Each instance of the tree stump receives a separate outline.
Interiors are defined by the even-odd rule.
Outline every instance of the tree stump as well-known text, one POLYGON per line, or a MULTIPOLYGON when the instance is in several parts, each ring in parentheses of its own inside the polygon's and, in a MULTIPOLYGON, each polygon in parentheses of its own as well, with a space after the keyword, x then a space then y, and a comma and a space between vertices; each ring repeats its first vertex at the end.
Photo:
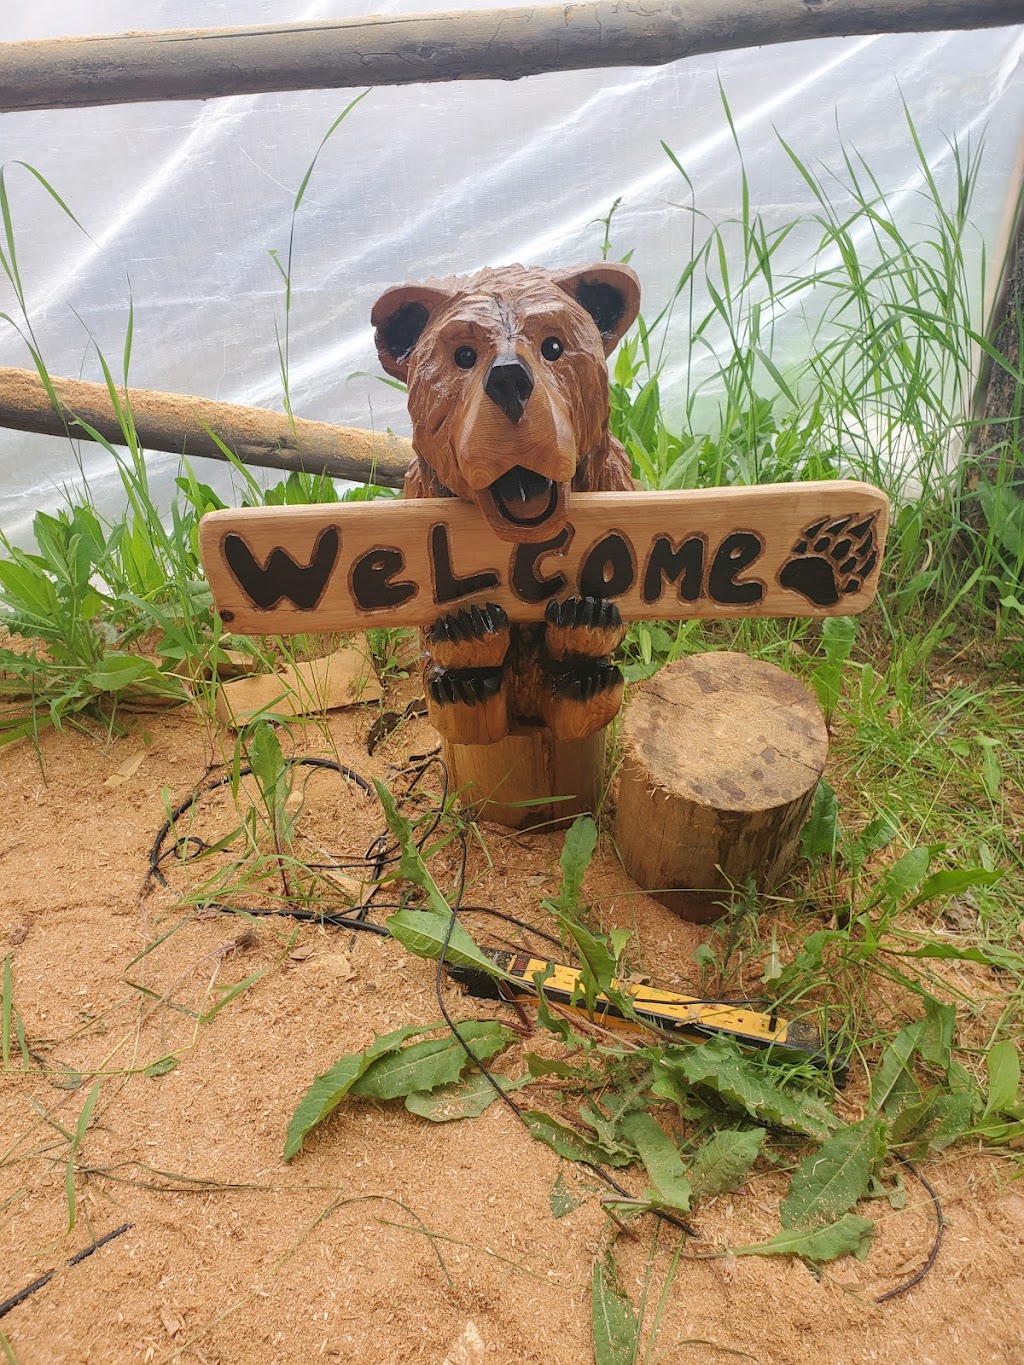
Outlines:
POLYGON ((583 812, 595 812, 600 800, 604 765, 605 733, 603 729, 585 739, 576 741, 557 741, 546 727, 517 725, 504 739, 492 744, 460 744, 444 740, 441 753, 448 767, 450 790, 459 792, 463 806, 479 817, 516 828, 556 827, 567 823, 583 812))
POLYGON ((703 923, 720 917, 729 906, 728 890, 744 886, 751 876, 762 891, 784 878, 797 853, 799 838, 827 753, 827 730, 815 698, 796 680, 780 669, 738 653, 721 651, 690 656, 670 664, 636 690, 624 714, 621 733, 623 755, 614 835, 626 869, 639 885, 686 919, 703 923))

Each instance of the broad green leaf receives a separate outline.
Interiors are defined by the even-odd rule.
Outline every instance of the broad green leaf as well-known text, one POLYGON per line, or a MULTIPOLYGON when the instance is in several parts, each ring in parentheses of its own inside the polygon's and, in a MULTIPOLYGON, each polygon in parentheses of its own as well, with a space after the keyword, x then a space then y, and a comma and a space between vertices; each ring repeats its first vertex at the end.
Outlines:
POLYGON ((340 1058, 328 1072, 318 1075, 295 1110, 287 1130, 283 1159, 290 1160, 299 1151, 308 1132, 330 1114, 348 1093, 351 1087, 376 1059, 396 1050, 410 1037, 442 1027, 441 1022, 419 1026, 408 1026, 377 1038, 364 1053, 348 1054, 340 1058))
POLYGON ((426 891, 431 911, 447 920, 451 913, 451 908, 434 881, 414 841, 412 824, 400 813, 389 788, 374 778, 373 784, 384 811, 391 832, 398 842, 401 855, 395 875, 405 879, 426 891))
POLYGON ((578 1078, 581 1073, 577 1072, 571 1065, 563 1061, 542 1057, 536 1054, 526 1053, 524 1057, 531 1077, 536 1078, 552 1075, 564 1078, 578 1078))
POLYGON ((822 641, 826 660, 814 671, 811 680, 826 718, 832 715, 839 698, 843 666, 851 651, 857 632, 857 623, 854 617, 832 617, 822 622, 822 641))
MULTIPOLYGON (((406 1096, 405 1106, 410 1112, 434 1122, 445 1122, 478 1117, 493 1102, 500 1097, 488 1078, 478 1071, 465 1080, 428 1092, 415 1091, 406 1096)), ((505 1093, 529 1083, 531 1078, 527 1076, 514 1079, 496 1074, 495 1079, 505 1093)))
POLYGON ((1016 973, 1024 973, 1024 954, 1003 948, 991 942, 984 948, 962 948, 952 944, 939 942, 928 942, 912 950, 897 951, 887 946, 885 950, 896 956, 914 959, 955 960, 970 961, 1016 973))
POLYGON ((759 1122, 766 1122, 823 1142, 835 1125, 835 1119, 825 1104, 814 1095, 800 1093, 777 1084, 754 1059, 744 1056, 732 1041, 724 1038, 712 1038, 707 1043, 687 1049, 666 1049, 663 1062, 656 1069, 678 1070, 691 1084, 706 1087, 759 1122))
POLYGON ((592 1327, 595 1365, 634 1365, 639 1337, 639 1323, 628 1297, 619 1284, 610 1252, 603 1263, 595 1261, 593 1272, 592 1295, 592 1327))
POLYGON ((834 1221, 853 1207, 866 1191, 870 1175, 876 1172, 885 1151, 884 1122, 875 1116, 836 1131, 817 1151, 804 1159, 792 1177, 789 1192, 781 1203, 780 1214, 784 1228, 811 1227, 834 1221))
POLYGON ((557 913, 573 916, 577 909, 584 876, 592 858, 597 839, 596 825, 590 816, 578 816, 566 833, 560 861, 562 872, 562 886, 553 906, 557 913))
POLYGON ((247 755, 250 767, 261 789, 264 799, 272 809, 276 809, 288 797, 289 776, 280 742, 275 727, 264 720, 256 725, 247 746, 247 755))
POLYGON ((919 1042, 919 1051, 924 1060, 944 1071, 948 1070, 951 1060, 951 1052, 956 1020, 956 1006, 942 1004, 932 997, 927 997, 925 1004, 926 1008, 925 1023, 919 1042))
POLYGON ((970 888, 991 885, 1001 880, 1004 874, 998 870, 990 870, 980 867, 968 867, 941 871, 933 874, 924 881, 918 892, 905 908, 911 909, 941 896, 954 894, 970 888))
POLYGON ((795 1255, 818 1264, 831 1261, 843 1255, 853 1254, 862 1261, 869 1251, 874 1229, 874 1221, 848 1213, 837 1222, 813 1231, 785 1230, 764 1243, 732 1248, 733 1255, 795 1255))
POLYGON ((603 1146, 541 1111, 525 1110, 522 1116, 532 1136, 548 1145, 559 1155, 569 1160, 595 1164, 607 1164, 620 1167, 631 1164, 635 1159, 634 1154, 624 1149, 609 1153, 603 1146))
POLYGON ((923 846, 911 849, 887 869, 878 884, 872 902, 892 909, 920 885, 927 873, 931 858, 929 850, 923 846))
POLYGON ((644 1111, 635 1111, 624 1118, 621 1129, 636 1148, 661 1201, 671 1207, 685 1213, 690 1211, 691 1186, 677 1147, 652 1116, 644 1111))
POLYGON ((114 692, 142 683, 153 684, 164 690, 176 688, 176 684, 157 669, 153 663, 138 656, 112 653, 106 656, 91 673, 86 675, 86 681, 97 689, 114 692))
POLYGON ((896 1036, 883 1054, 876 1073, 872 1078, 869 1103, 872 1110, 882 1110, 891 1116, 920 1099, 920 1089, 912 1074, 911 1063, 925 1032, 926 1020, 920 1019, 904 1027, 896 1036))
POLYGON ((617 967, 616 959, 605 940, 592 932, 578 921, 559 915, 559 921, 563 930, 573 939, 581 964, 580 984, 588 1012, 594 1012, 598 993, 602 992, 628 1010, 629 1006, 623 1002, 622 993, 612 988, 611 984, 617 967))
MULTIPOLYGON (((402 1047, 375 1060, 350 1084, 349 1093, 359 1097, 382 1100, 404 1097, 415 1091, 432 1091, 441 1086, 455 1082, 472 1061, 466 1050, 452 1034, 443 1038, 427 1040, 402 1047)), ((458 1032, 474 1055, 485 1062, 508 1043, 514 1035, 496 1021, 468 1021, 458 1025, 458 1032)))
POLYGON ((447 935, 448 943, 444 958, 449 964, 478 968, 493 976, 499 977, 504 975, 495 964, 476 944, 458 921, 451 925, 450 935, 451 912, 436 913, 432 911, 402 910, 387 919, 387 927, 394 938, 416 956, 434 960, 439 958, 447 935))
POLYGON ((810 860, 820 857, 830 857, 835 853, 839 837, 839 820, 838 801, 834 790, 825 778, 821 778, 815 791, 810 815, 801 834, 800 851, 802 857, 810 860))
POLYGON ((988 1091, 983 1118, 998 1114, 1009 1114, 1013 1112, 1020 1083, 1020 1062, 1016 1048, 1010 1040, 1001 1040, 990 1049, 986 1057, 986 1067, 989 1079, 988 1091))
POLYGON ((765 1133, 764 1128, 753 1128, 745 1130, 721 1130, 699 1148, 690 1165, 688 1173, 695 1199, 709 1198, 736 1188, 740 1184, 759 1154, 765 1133))
POLYGON ((923 1100, 900 1111, 890 1124, 890 1139, 895 1144, 914 1144, 932 1151, 941 1151, 963 1136, 971 1124, 973 1107, 972 1094, 965 1092, 949 1093, 935 1089, 923 1100))

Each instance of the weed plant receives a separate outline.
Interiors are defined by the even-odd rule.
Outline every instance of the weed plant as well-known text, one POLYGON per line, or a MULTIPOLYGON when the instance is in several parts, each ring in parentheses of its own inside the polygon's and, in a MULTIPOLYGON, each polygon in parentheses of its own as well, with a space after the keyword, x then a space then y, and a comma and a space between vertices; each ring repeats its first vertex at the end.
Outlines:
MULTIPOLYGON (((676 488, 846 477, 866 478, 891 494, 894 515, 878 603, 857 631, 854 621, 634 624, 627 639, 628 675, 633 682, 688 651, 727 647, 758 654, 794 671, 814 688, 831 723, 833 759, 803 836, 804 870, 784 897, 767 899, 741 887, 694 961, 695 991, 713 996, 759 994, 792 1016, 812 1018, 853 1061, 854 1114, 834 1108, 828 1086, 791 1063, 753 1062, 728 1045, 619 1047, 540 1015, 565 1046, 561 1058, 526 1056, 527 1075, 503 1078, 510 1090, 543 1076, 561 1081, 558 1114, 524 1110, 530 1132, 568 1158, 605 1165, 643 1164, 652 1186, 642 1198, 607 1203, 617 1227, 652 1208, 687 1216, 691 1202, 734 1187, 764 1155, 793 1173, 777 1237, 735 1254, 797 1254, 816 1264, 868 1248, 871 1222, 852 1211, 864 1198, 898 1198, 900 1182, 880 1183, 886 1153, 921 1158, 960 1139, 1014 1153, 1024 1141, 1018 1054, 1024 961, 1024 524, 1018 443, 1004 436, 995 451, 975 450, 972 377, 979 354, 1022 378, 987 342, 984 271, 968 273, 970 208, 982 151, 953 147, 954 193, 939 192, 909 113, 906 133, 918 156, 929 229, 911 241, 870 168, 848 147, 834 182, 784 148, 813 197, 817 244, 801 272, 781 274, 779 248, 806 220, 770 229, 754 208, 740 155, 736 220, 712 224, 699 212, 685 167, 666 146, 689 200, 690 252, 668 304, 621 344, 612 372, 612 423, 644 488, 676 488), (682 422, 669 420, 662 398, 667 323, 686 317, 691 363, 682 422), (774 327, 784 312, 795 317, 812 291, 829 299, 797 366, 783 370, 773 357, 774 327), (670 1114, 671 1137, 649 1114, 653 1104, 670 1114)), ((57 515, 37 514, 34 553, 1 541, 0 615, 13 641, 0 650, 0 743, 37 735, 41 725, 96 721, 115 729, 124 703, 142 696, 192 700, 208 717, 226 645, 197 557, 198 518, 222 503, 185 462, 168 515, 158 514, 131 414, 131 318, 118 381, 100 356, 127 453, 104 443, 124 486, 125 512, 105 521, 86 490, 57 515)), ((452 1037, 411 1040, 435 1027, 408 1026, 343 1059, 313 1086, 288 1128, 286 1156, 296 1157, 307 1133, 350 1095, 394 1100, 434 1120, 478 1114, 495 1095, 452 1037)), ((262 884, 271 905, 310 884, 295 853, 287 767, 274 732, 260 726, 239 741, 258 783, 263 808, 234 832, 248 837, 251 867, 230 870, 237 886, 262 884)), ((615 992, 637 947, 581 900, 598 830, 581 822, 565 838, 562 892, 543 908, 584 964, 582 1005, 615 992)), ((487 968, 487 959, 461 926, 386 789, 380 788, 407 889, 389 928, 412 953, 487 968)), ((635 1310, 609 1254, 595 1262, 592 1287, 595 1354, 600 1364, 649 1359, 683 1243, 678 1244, 656 1293, 654 1237, 635 1310)), ((340 495, 331 481, 295 475, 266 490, 225 450, 247 504, 331 501, 340 495)), ((51 385, 25 306, 6 184, 0 172, 1 266, 16 296, 19 327, 44 384, 51 385)), ((32 1066, 9 954, 2 969, 2 1066, 32 1066)), ((68 1141, 69 1218, 74 1219, 74 1175, 100 1090, 98 1079, 68 1141)), ((484 1061, 510 1042, 502 1025, 481 1023, 468 1041, 484 1061)), ((261 972, 192 1011, 195 1031, 261 977, 261 972)), ((287 292, 281 350, 286 408, 293 231, 282 272, 287 292)), ((398 667, 395 637, 379 632, 379 662, 398 667)), ((467 834, 448 809, 434 845, 467 834)), ((224 879, 205 881, 198 900, 223 892, 224 879)), ((146 949, 140 960, 191 920, 191 914, 146 949)), ((177 1064, 171 1055, 152 1062, 153 1077, 177 1064)), ((615 206, 604 221, 604 251, 609 253, 615 206)), ((372 485, 339 496, 384 496, 372 485)), ((556 1184, 552 1213, 568 1211, 556 1184)), ((299 212, 312 164, 293 205, 299 212)))

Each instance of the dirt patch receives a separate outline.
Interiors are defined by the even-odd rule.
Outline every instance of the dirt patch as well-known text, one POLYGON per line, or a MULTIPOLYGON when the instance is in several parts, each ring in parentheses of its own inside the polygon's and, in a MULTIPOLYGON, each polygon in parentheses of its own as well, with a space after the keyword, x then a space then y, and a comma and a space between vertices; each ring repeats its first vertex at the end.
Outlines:
MULTIPOLYGON (((35 1057, 23 1073, 17 1043, 0 1088, 0 1299, 57 1266, 55 1278, 0 1322, 20 1365, 190 1361, 221 1365, 306 1365, 314 1361, 580 1362, 590 1359, 590 1268, 609 1236, 594 1178, 535 1143, 499 1103, 477 1120, 435 1126, 394 1106, 355 1101, 335 1114, 289 1167, 280 1160, 287 1121, 314 1075, 384 1031, 437 1019, 432 968, 385 939, 281 919, 256 923, 180 907, 166 890, 139 899, 150 847, 167 810, 231 755, 229 738, 213 739, 186 712, 141 718, 110 744, 77 734, 43 736, 44 777, 25 744, 0 755, 0 955, 11 952, 16 1006, 35 1057), (66 1178, 77 1122, 96 1079, 95 1119, 75 1154, 76 1223, 70 1234, 66 1178), (548 1201, 560 1168, 580 1206, 557 1220, 548 1201), (89 1242, 128 1221, 130 1230, 72 1268, 63 1263, 89 1242), (105 784, 139 752, 145 756, 127 779, 105 784), (141 1070, 173 1054, 178 1066, 155 1076, 141 1070)), ((704 1255, 772 1235, 785 1177, 768 1173, 698 1210, 701 1241, 686 1244, 665 1306, 652 1360, 700 1364, 747 1358, 769 1365, 872 1361, 888 1365, 1024 1361, 1024 1201, 1006 1163, 966 1152, 929 1164, 949 1222, 938 1264, 914 1292, 879 1307, 871 1301, 921 1265, 934 1233, 929 1200, 910 1180, 906 1209, 871 1204, 878 1231, 867 1262, 839 1261, 818 1279, 799 1262, 704 1255)), ((708 932, 680 922, 631 884, 606 846, 585 885, 605 924, 636 928, 646 965, 668 986, 694 983, 693 949, 708 932)), ((471 853, 468 899, 534 918, 539 897, 556 889, 561 836, 487 829, 471 853)), ((364 738, 378 710, 366 707, 293 732, 294 752, 327 755, 401 787, 404 756, 432 747, 424 721, 406 721, 370 759, 364 738)), ((329 850, 363 850, 380 822, 362 800, 318 775, 321 793, 307 834, 329 850)), ((625 1288, 637 1302, 650 1258, 658 1294, 675 1242, 643 1222, 615 1248, 625 1288)), ((203 840, 232 821, 230 802, 203 807, 203 840)), ((457 1018, 489 1013, 450 987, 457 1018)), ((268 905, 281 891, 268 880, 259 889, 268 905)))

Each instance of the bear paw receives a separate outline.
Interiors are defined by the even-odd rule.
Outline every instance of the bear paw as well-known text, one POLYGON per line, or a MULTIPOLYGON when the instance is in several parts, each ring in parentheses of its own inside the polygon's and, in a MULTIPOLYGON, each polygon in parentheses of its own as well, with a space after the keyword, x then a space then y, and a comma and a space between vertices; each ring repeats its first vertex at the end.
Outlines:
POLYGON ((607 662, 576 662, 550 671, 550 689, 542 702, 543 719, 556 738, 563 741, 583 739, 608 725, 618 712, 622 698, 624 685, 622 671, 607 662))
POLYGON ((509 646, 510 630, 507 614, 498 604, 488 603, 483 606, 473 606, 443 615, 434 624, 426 636, 431 657, 443 669, 497 669, 503 662, 509 646))
POLYGON ((501 668, 451 669, 436 666, 428 673, 426 681, 428 716, 432 725, 447 741, 464 744, 484 744, 493 743, 507 736, 509 723, 506 686, 501 668))
POLYGON ((545 647, 548 657, 556 662, 577 659, 598 659, 609 656, 621 643, 627 630, 616 605, 610 600, 588 597, 570 597, 562 602, 552 599, 546 609, 545 647))

